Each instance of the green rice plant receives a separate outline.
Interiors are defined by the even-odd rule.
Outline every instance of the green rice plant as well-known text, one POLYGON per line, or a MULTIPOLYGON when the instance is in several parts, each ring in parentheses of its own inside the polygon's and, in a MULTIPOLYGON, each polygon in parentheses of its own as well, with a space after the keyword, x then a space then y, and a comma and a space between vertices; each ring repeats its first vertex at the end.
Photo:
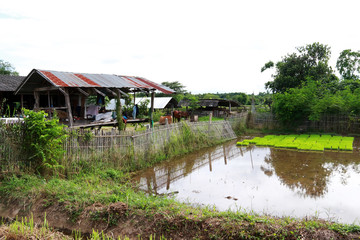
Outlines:
POLYGON ((298 136, 297 139, 305 139, 309 138, 309 135, 307 134, 302 134, 298 136))
POLYGON ((353 149, 352 143, 341 142, 339 146, 339 150, 344 151, 352 151, 353 149))
POLYGON ((327 150, 332 150, 332 142, 330 141, 326 142, 324 145, 324 149, 327 150))
POLYGON ((256 137, 251 140, 249 140, 250 145, 251 144, 255 144, 260 140, 262 139, 260 137, 256 137))
POLYGON ((354 141, 354 137, 342 137, 342 141, 348 141, 353 142, 354 141))
POLYGON ((308 137, 311 139, 319 139, 320 137, 320 135, 313 134, 308 137))
POLYGON ((329 139, 333 137, 329 134, 324 134, 320 136, 322 137, 320 138, 325 139, 329 139))
POLYGON ((272 139, 276 137, 276 135, 267 135, 262 138, 266 139, 272 139))
POLYGON ((249 142, 240 141, 242 142, 237 142, 237 144, 235 145, 240 146, 248 146, 249 144, 249 142))
POLYGON ((311 146, 311 150, 316 151, 324 151, 324 145, 317 143, 316 143, 311 146))
POLYGON ((312 146, 312 144, 307 143, 303 143, 298 146, 298 150, 311 150, 312 146))
POLYGON ((315 134, 311 135, 305 134, 300 135, 268 135, 262 138, 258 137, 251 140, 245 140, 242 142, 237 143, 237 145, 244 145, 255 144, 258 146, 267 146, 279 148, 286 148, 302 150, 307 151, 316 151, 333 150, 352 151, 352 146, 354 138, 350 137, 332 136, 328 134, 322 135, 315 134))
POLYGON ((331 139, 331 140, 336 141, 341 141, 342 140, 342 136, 333 136, 331 139))

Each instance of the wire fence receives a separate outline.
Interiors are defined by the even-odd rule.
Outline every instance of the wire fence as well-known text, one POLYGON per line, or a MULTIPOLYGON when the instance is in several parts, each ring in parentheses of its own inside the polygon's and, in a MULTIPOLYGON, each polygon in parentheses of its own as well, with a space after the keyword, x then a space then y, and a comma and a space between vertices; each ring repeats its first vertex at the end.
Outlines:
POLYGON ((290 128, 297 132, 321 132, 343 134, 360 134, 360 116, 343 115, 335 114, 326 114, 322 115, 318 121, 311 121, 306 119, 297 123, 292 126, 285 125, 281 123, 281 121, 277 120, 275 115, 271 113, 255 113, 253 117, 252 122, 254 128, 263 129, 279 129, 290 128))

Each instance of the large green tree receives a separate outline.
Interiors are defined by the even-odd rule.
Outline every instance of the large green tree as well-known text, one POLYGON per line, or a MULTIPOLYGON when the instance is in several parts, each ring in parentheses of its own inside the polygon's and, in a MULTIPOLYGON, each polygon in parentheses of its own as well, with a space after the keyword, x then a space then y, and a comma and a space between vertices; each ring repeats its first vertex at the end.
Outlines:
POLYGON ((20 74, 14 70, 16 69, 8 62, 6 62, 2 60, 0 60, 0 74, 4 75, 8 75, 17 76, 20 74))
POLYGON ((181 82, 175 81, 173 82, 162 82, 161 84, 168 87, 172 89, 178 94, 183 94, 187 92, 185 89, 185 86, 180 83, 181 82))
POLYGON ((343 79, 351 79, 355 80, 356 79, 360 79, 360 51, 353 51, 350 49, 346 49, 341 52, 336 64, 336 67, 343 79))
POLYGON ((334 74, 332 69, 328 64, 331 53, 329 46, 318 43, 313 43, 305 46, 296 48, 297 52, 292 53, 285 56, 280 61, 275 64, 271 61, 267 62, 261 69, 262 72, 267 69, 275 67, 276 71, 273 76, 273 81, 270 81, 265 84, 266 88, 270 90, 274 93, 283 93, 290 89, 303 86, 309 78, 328 84, 329 83, 337 82, 338 80, 334 74))

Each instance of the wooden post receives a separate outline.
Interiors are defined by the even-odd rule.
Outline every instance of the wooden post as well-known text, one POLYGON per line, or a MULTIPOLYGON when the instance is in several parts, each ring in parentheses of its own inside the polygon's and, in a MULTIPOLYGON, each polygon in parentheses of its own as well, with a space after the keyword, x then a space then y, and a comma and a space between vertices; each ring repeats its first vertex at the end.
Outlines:
MULTIPOLYGON (((116 108, 116 114, 118 125, 118 130, 120 131, 124 130, 123 126, 122 115, 121 96, 121 91, 119 90, 117 91, 116 108)), ((126 124, 125 127, 126 129, 126 124)))
POLYGON ((40 107, 39 104, 40 106, 40 98, 39 93, 38 91, 34 91, 34 96, 35 100, 34 109, 36 111, 38 111, 40 107))
POLYGON ((151 94, 151 117, 150 115, 151 122, 151 126, 153 129, 154 121, 153 123, 153 118, 154 104, 155 93, 154 90, 151 94))
POLYGON ((73 122, 72 109, 71 107, 69 94, 67 89, 64 89, 65 103, 67 109, 67 113, 69 122, 69 126, 71 127, 73 126, 73 122))
POLYGON ((169 142, 170 138, 170 134, 169 123, 167 118, 165 118, 165 123, 166 127, 167 131, 166 129, 167 135, 167 139, 169 142))
POLYGON ((50 91, 47 91, 48 101, 48 106, 50 109, 51 105, 50 96, 50 91))
POLYGON ((20 95, 21 99, 21 108, 22 110, 24 106, 23 105, 23 94, 20 95))
POLYGON ((209 119, 208 130, 208 134, 210 137, 210 132, 212 120, 212 113, 209 114, 209 119))

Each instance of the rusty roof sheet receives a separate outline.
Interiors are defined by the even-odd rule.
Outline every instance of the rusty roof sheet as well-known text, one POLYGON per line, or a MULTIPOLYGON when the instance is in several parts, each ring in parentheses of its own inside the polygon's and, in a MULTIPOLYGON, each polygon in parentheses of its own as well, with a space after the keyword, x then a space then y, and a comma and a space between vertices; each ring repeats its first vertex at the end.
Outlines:
POLYGON ((37 70, 40 74, 54 85, 60 87, 100 87, 123 88, 132 88, 137 87, 122 78, 115 75, 107 74, 97 74, 79 73, 65 72, 55 71, 37 70))
POLYGON ((156 83, 151 81, 144 78, 129 76, 124 76, 109 74, 100 74, 78 73, 57 71, 45 70, 34 69, 26 78, 22 84, 23 86, 29 77, 30 78, 33 72, 37 72, 39 74, 53 85, 59 87, 96 87, 100 88, 104 87, 109 88, 121 88, 149 90, 158 90, 166 94, 176 93, 175 91, 165 86, 156 83))

